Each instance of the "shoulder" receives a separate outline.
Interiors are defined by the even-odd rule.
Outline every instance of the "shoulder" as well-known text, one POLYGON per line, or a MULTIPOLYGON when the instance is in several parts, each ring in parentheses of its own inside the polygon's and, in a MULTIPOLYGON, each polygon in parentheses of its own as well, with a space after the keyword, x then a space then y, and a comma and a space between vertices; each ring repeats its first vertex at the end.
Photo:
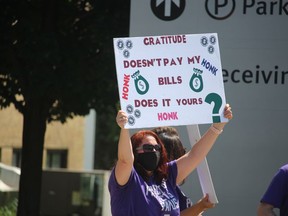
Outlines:
POLYGON ((286 164, 279 168, 278 172, 275 174, 274 179, 284 178, 288 180, 288 164, 286 164))
POLYGON ((171 161, 167 163, 169 171, 172 170, 172 171, 176 171, 177 173, 177 165, 176 160, 172 160, 174 161, 171 161))
POLYGON ((127 183, 124 185, 123 186, 119 185, 116 179, 115 172, 115 167, 114 167, 111 172, 111 174, 109 178, 108 187, 110 191, 114 189, 121 189, 125 188, 129 185, 136 181, 139 177, 137 173, 134 168, 133 166, 131 173, 131 174, 127 183))
POLYGON ((288 173, 288 164, 283 165, 280 169, 281 170, 285 172, 286 173, 288 173))
POLYGON ((171 161, 167 163, 168 167, 168 176, 169 180, 172 180, 173 184, 177 185, 176 184, 176 180, 178 173, 178 171, 177 164, 175 160, 174 160, 172 161, 171 161))

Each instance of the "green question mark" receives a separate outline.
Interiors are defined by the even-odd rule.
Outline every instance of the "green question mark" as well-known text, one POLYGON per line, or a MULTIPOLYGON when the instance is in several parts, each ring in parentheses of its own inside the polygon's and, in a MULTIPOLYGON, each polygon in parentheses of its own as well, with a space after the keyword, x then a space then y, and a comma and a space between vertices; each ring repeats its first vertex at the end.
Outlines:
POLYGON ((222 105, 222 99, 218 94, 214 93, 211 93, 207 95, 205 99, 205 102, 211 104, 213 101, 214 103, 214 107, 212 113, 214 114, 213 119, 213 123, 216 123, 221 122, 220 117, 219 115, 215 115, 215 114, 219 114, 219 111, 222 105))

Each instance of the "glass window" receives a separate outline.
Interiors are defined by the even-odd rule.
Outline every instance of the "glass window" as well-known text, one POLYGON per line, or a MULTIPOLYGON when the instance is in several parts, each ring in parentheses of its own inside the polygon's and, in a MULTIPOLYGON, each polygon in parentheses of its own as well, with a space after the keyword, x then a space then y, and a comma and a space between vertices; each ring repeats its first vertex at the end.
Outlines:
POLYGON ((15 166, 21 168, 21 166, 22 152, 21 148, 14 148, 13 151, 12 162, 12 166, 15 166))
POLYGON ((49 168, 67 168, 67 157, 68 151, 66 150, 47 150, 47 154, 46 167, 49 168))

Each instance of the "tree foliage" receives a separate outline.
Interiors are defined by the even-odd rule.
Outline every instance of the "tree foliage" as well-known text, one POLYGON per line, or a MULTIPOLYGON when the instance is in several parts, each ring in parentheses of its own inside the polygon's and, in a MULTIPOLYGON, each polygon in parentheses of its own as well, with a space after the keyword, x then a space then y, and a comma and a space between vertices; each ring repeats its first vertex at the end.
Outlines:
POLYGON ((0 107, 5 108, 11 103, 23 114, 25 107, 25 100, 31 95, 37 98, 44 98, 49 108, 47 121, 59 120, 63 122, 69 117, 87 114, 90 108, 95 108, 100 111, 117 100, 117 91, 112 44, 112 37, 127 36, 128 30, 128 2, 114 1, 58 0, 23 0, 19 1, 13 0, 1 1, 1 44, 0 48, 1 54, 0 70, 1 78, 0 107))
POLYGON ((12 103, 24 118, 21 172, 18 215, 25 216, 38 215, 41 183, 42 157, 46 124, 52 121, 59 121, 63 122, 76 115, 83 115, 88 114, 90 109, 96 109, 98 114, 112 112, 118 99, 118 94, 113 51, 113 37, 128 36, 129 9, 130 5, 129 0, 123 1, 79 0, 0 0, 0 27, 1 31, 0 38, 0 109, 6 108, 12 103))

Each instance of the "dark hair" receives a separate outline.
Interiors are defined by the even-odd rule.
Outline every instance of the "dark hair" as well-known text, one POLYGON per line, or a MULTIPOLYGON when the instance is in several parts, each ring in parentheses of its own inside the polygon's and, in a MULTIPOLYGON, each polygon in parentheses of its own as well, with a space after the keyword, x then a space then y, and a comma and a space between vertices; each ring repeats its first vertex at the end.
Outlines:
POLYGON ((159 128, 154 128, 152 131, 156 133, 159 137, 164 145, 166 149, 169 162, 170 161, 175 160, 179 158, 185 154, 186 152, 181 141, 178 133, 176 129, 172 127, 157 127, 159 128))
POLYGON ((137 162, 138 156, 138 152, 137 154, 136 148, 139 147, 145 137, 150 136, 154 137, 157 143, 161 145, 160 156, 160 160, 157 168, 154 172, 154 176, 156 180, 156 182, 160 184, 161 183, 163 179, 167 179, 168 175, 168 170, 167 161, 168 163, 167 154, 165 148, 162 141, 161 140, 157 135, 157 134, 150 130, 141 130, 132 135, 131 140, 133 150, 134 158, 135 156, 134 162, 134 166, 136 170, 142 177, 146 182, 149 178, 147 171, 137 162))
MULTIPOLYGON (((157 127, 159 128, 154 128, 152 131, 156 133, 161 140, 165 147, 167 152, 168 160, 170 161, 175 160, 179 158, 185 154, 186 152, 185 148, 184 148, 179 136, 178 131, 173 127, 157 127)), ((185 180, 185 178, 180 184, 180 185, 184 184, 185 180)))

